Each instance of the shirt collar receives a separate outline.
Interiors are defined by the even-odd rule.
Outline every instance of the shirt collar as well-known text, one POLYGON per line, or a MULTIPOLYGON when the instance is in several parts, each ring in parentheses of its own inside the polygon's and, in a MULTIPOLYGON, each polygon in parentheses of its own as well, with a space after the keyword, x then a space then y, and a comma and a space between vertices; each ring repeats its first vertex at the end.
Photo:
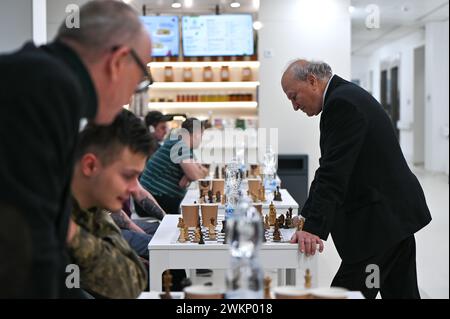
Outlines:
POLYGON ((328 81, 328 82, 324 91, 323 96, 323 100, 322 104, 324 107, 325 98, 330 84, 332 79, 333 79, 334 75, 332 75, 328 81))

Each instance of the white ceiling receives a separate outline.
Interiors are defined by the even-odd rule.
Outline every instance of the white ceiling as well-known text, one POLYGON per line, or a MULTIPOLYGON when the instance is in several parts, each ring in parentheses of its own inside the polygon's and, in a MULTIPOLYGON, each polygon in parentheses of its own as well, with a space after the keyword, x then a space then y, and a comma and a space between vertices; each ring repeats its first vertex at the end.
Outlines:
MULTIPOLYGON (((449 16, 449 0, 350 0, 352 6, 356 9, 351 13, 352 21, 352 54, 359 55, 370 55, 373 51, 387 43, 393 41, 424 27, 425 23, 431 21, 439 21, 448 20, 449 16), (377 29, 367 29, 365 23, 366 19, 369 14, 366 9, 370 4, 374 4, 379 7, 380 17, 380 27, 377 29)), ((144 4, 146 5, 146 14, 170 13, 185 14, 195 13, 202 14, 213 14, 218 6, 221 13, 252 13, 256 15, 258 11, 257 4, 261 1, 278 1, 276 0, 238 0, 241 4, 241 8, 230 8, 231 0, 190 0, 193 4, 192 8, 183 7, 179 9, 174 9, 170 7, 173 0, 128 0, 134 6, 141 12, 144 4)), ((179 0, 183 5, 186 0, 179 0)))
POLYGON ((449 0, 444 0, 351 0, 351 5, 356 8, 352 14, 352 54, 359 55, 368 55, 378 48, 389 42, 393 41, 409 34, 423 27, 427 22, 448 20, 449 16, 449 0), (369 4, 376 4, 380 9, 380 28, 376 29, 370 29, 366 28, 366 19, 369 14, 366 9, 369 4))

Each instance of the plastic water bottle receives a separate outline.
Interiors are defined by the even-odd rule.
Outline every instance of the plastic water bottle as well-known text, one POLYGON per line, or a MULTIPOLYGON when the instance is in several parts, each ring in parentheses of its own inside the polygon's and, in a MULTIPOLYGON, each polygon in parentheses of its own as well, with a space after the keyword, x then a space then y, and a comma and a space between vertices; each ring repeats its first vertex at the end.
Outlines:
POLYGON ((262 223, 259 214, 247 198, 242 197, 234 214, 227 222, 227 241, 230 245, 230 257, 231 255, 230 267, 227 272, 226 279, 227 292, 225 297, 228 299, 263 299, 263 272, 259 258, 259 252, 262 241, 262 223))

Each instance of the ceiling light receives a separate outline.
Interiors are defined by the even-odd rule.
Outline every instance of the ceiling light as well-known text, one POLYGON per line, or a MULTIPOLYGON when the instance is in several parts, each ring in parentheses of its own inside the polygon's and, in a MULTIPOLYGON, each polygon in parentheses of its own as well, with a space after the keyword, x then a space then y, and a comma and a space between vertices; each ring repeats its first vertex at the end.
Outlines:
POLYGON ((193 5, 193 0, 184 0, 184 6, 187 8, 191 8, 193 5))
POLYGON ((348 9, 350 14, 351 14, 355 11, 355 7, 353 6, 349 6, 349 8, 348 9))
POLYGON ((180 2, 176 1, 174 1, 171 6, 172 8, 177 9, 181 8, 182 4, 180 2))
POLYGON ((239 2, 235 1, 234 1, 229 5, 233 8, 239 8, 241 5, 239 2))
POLYGON ((263 26, 262 22, 258 21, 256 21, 253 23, 253 27, 255 30, 259 30, 263 28, 263 26))

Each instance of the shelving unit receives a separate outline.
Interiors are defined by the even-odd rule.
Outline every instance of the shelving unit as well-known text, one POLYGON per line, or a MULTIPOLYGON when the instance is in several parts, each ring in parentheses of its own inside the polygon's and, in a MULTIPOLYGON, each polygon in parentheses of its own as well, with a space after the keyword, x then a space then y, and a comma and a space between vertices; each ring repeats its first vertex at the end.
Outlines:
POLYGON ((149 90, 150 103, 147 108, 168 113, 183 113, 203 119, 212 117, 217 118, 235 118, 256 120, 258 116, 258 105, 259 73, 260 61, 187 61, 183 62, 152 62, 147 65, 155 81, 149 90), (205 67, 210 67, 213 74, 213 81, 203 81, 203 72, 205 67), (186 67, 192 70, 192 82, 183 82, 183 71, 186 67), (223 66, 228 66, 229 74, 229 81, 221 81, 220 72, 223 66), (173 72, 173 81, 165 82, 164 69, 170 66, 173 72), (242 72, 244 68, 251 68, 251 81, 242 81, 242 72))

